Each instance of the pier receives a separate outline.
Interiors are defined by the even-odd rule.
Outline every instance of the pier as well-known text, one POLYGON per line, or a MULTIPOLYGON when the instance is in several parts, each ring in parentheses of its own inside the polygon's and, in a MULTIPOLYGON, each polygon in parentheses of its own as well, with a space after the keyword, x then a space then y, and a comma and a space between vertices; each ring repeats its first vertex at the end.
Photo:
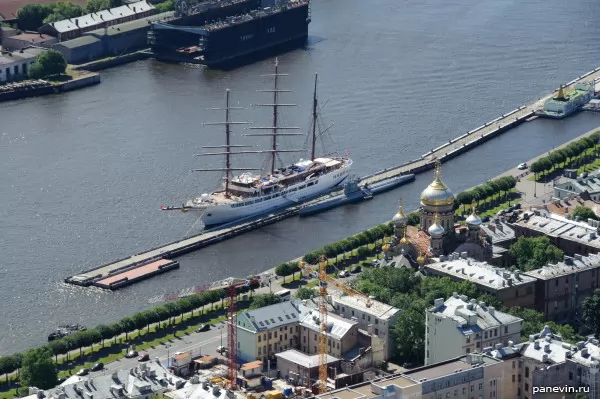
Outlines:
MULTIPOLYGON (((258 218, 249 218, 233 222, 204 232, 196 236, 175 241, 159 247, 85 271, 79 274, 67 277, 64 282, 81 286, 95 286, 106 289, 114 290, 166 271, 179 267, 178 263, 171 259, 253 230, 299 214, 300 206, 294 206, 278 213, 258 218)), ((429 151, 418 158, 390 168, 359 178, 361 187, 384 181, 400 175, 421 173, 433 168, 437 158, 443 163, 458 156, 483 143, 531 119, 535 113, 553 93, 529 105, 520 107, 478 127, 429 151)), ((595 93, 600 92, 600 67, 564 85, 568 89, 577 82, 594 80, 595 84, 595 93)), ((333 192, 329 192, 312 202, 325 201, 333 192)))
MULTIPOLYGON (((420 157, 397 166, 385 169, 361 178, 361 185, 375 183, 398 175, 411 173, 416 174, 434 168, 434 159, 439 159, 442 163, 452 159, 485 142, 527 121, 534 116, 535 111, 543 107, 544 102, 555 94, 552 93, 529 105, 522 106, 501 116, 427 152, 420 157)), ((584 81, 595 81, 595 94, 600 93, 600 67, 564 84, 566 90, 578 83, 584 81)))

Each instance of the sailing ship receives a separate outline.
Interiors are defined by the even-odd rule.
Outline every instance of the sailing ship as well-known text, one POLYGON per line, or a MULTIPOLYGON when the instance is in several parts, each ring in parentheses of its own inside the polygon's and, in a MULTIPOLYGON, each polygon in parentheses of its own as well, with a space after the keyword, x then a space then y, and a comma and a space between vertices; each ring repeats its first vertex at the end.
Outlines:
POLYGON ((279 103, 280 93, 292 92, 279 88, 279 78, 288 75, 279 73, 278 59, 275 59, 275 73, 265 76, 272 76, 274 81, 273 89, 259 91, 273 93, 273 104, 258 104, 258 106, 273 107, 273 122, 271 127, 251 127, 247 129, 268 131, 268 133, 251 133, 244 136, 271 136, 271 148, 267 150, 238 150, 250 146, 244 145, 231 144, 231 126, 244 124, 248 122, 234 122, 230 120, 230 111, 241 108, 230 106, 230 91, 226 90, 225 122, 210 123, 206 125, 225 125, 226 144, 219 146, 204 146, 203 148, 223 149, 223 152, 211 152, 197 155, 208 156, 225 155, 225 167, 213 169, 194 169, 201 172, 216 171, 225 172, 222 190, 210 193, 205 193, 186 202, 183 207, 184 210, 202 211, 201 221, 208 227, 266 214, 298 204, 326 193, 346 179, 349 174, 353 161, 347 157, 316 156, 316 147, 318 115, 317 82, 319 77, 315 74, 311 130, 311 146, 310 159, 301 159, 293 164, 276 167, 277 155, 281 153, 304 152, 304 149, 286 149, 278 147, 278 136, 305 136, 304 133, 286 133, 301 128, 279 126, 279 108, 296 105, 279 103), (232 167, 231 159, 234 155, 267 153, 270 158, 270 169, 267 173, 259 174, 254 172, 262 169, 232 167), (237 171, 243 171, 238 175, 232 174, 237 171))

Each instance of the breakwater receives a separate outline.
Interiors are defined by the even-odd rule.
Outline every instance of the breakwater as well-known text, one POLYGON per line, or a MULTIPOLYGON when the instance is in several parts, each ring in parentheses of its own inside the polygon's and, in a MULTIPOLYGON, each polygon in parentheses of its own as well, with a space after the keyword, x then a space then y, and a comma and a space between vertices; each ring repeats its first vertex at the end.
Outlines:
POLYGON ((0 86, 0 102, 15 100, 70 91, 101 83, 101 78, 99 74, 90 72, 86 72, 78 76, 73 76, 71 80, 60 82, 56 82, 44 80, 30 80, 8 84, 0 86))

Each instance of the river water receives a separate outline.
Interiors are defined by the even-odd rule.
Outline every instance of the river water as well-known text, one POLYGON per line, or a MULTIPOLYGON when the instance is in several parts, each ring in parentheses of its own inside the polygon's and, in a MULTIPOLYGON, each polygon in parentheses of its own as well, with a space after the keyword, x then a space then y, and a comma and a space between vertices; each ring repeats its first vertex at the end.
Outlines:
MULTIPOLYGON (((206 108, 222 106, 226 87, 231 89, 233 102, 246 108, 234 114, 234 119, 264 126, 269 123, 268 109, 254 109, 250 104, 270 101, 255 90, 268 87, 272 59, 228 72, 145 61, 103 71, 101 85, 67 94, 3 103, 0 112, 0 254, 0 355, 45 342, 45 337, 57 324, 78 322, 89 326, 114 321, 125 315, 149 307, 149 297, 233 275, 243 277, 390 219, 401 196, 410 210, 418 206, 419 193, 431 180, 430 174, 422 175, 413 183, 362 204, 339 208, 311 218, 287 220, 180 258, 181 269, 113 293, 67 286, 60 281, 68 275, 198 232, 193 213, 159 212, 160 204, 181 204, 187 197, 216 188, 219 175, 191 173, 189 169, 221 165, 219 159, 193 158, 202 145, 223 145, 223 131, 202 126, 202 122, 222 121, 222 114, 206 108)), ((313 0, 309 46, 280 56, 281 72, 290 74, 281 84, 295 91, 284 100, 299 105, 284 111, 283 124, 309 127, 313 73, 319 72, 321 100, 328 100, 323 115, 324 123, 333 125, 324 141, 328 150, 349 151, 359 177, 413 158, 508 111, 539 98, 559 85, 597 67, 600 8, 595 0, 568 2, 560 0, 313 0)), ((600 115, 582 114, 564 121, 540 120, 523 125, 443 166, 444 179, 456 192, 468 188, 599 125, 600 115)), ((235 161, 238 167, 264 166, 264 160, 249 156, 235 161)), ((235 136, 236 143, 252 143, 239 129, 235 136)), ((305 142, 291 140, 282 140, 283 145, 298 146, 305 142)))

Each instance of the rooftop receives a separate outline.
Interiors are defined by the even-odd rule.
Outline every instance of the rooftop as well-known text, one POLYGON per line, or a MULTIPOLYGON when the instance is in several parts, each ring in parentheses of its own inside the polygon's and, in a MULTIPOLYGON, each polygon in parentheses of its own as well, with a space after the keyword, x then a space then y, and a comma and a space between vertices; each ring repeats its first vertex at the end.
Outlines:
POLYGON ((511 272, 506 269, 490 265, 486 262, 481 262, 471 259, 461 259, 451 260, 424 265, 427 270, 431 270, 448 275, 450 277, 457 277, 463 280, 471 281, 476 284, 492 288, 496 290, 535 282, 535 278, 516 272, 511 272))
POLYGON ((488 223, 481 224, 481 228, 490 238, 491 236, 492 244, 496 245, 506 241, 511 240, 515 238, 515 233, 513 229, 507 224, 499 220, 495 220, 488 223))
POLYGON ((469 335, 476 332, 504 325, 521 322, 521 319, 506 313, 495 310, 493 307, 478 302, 474 299, 469 300, 467 296, 455 294, 444 302, 440 299, 436 299, 435 305, 427 311, 438 316, 444 316, 453 320, 459 325, 460 329, 464 335, 469 335))
POLYGON ((89 45, 93 43, 97 43, 101 40, 93 36, 84 35, 78 38, 66 41, 61 42, 53 45, 53 48, 60 46, 71 49, 89 45))
MULTIPOLYGON (((291 349, 286 351, 280 352, 275 354, 276 357, 287 360, 294 363, 299 365, 305 368, 314 368, 319 366, 319 354, 312 355, 308 355, 294 349, 291 349)), ((333 363, 338 361, 339 359, 327 354, 327 363, 333 363)))
POLYGON ((10 39, 15 39, 19 40, 28 41, 32 43, 33 44, 42 43, 48 40, 54 39, 54 37, 48 35, 37 33, 20 33, 22 34, 15 35, 10 37, 10 39))
POLYGON ((580 343, 583 345, 578 345, 579 351, 573 353, 571 359, 571 360, 586 366, 589 367, 592 365, 592 362, 600 362, 600 348, 598 340, 593 339, 580 343))
POLYGON ((67 19, 44 25, 47 26, 51 26, 56 32, 63 33, 73 31, 81 28, 92 27, 108 22, 154 9, 155 7, 145 1, 138 1, 138 2, 117 7, 108 10, 104 10, 94 13, 87 14, 76 18, 67 19))
POLYGON ((546 280, 558 277, 580 272, 587 269, 594 269, 600 267, 600 254, 592 254, 585 256, 575 254, 574 257, 565 256, 565 260, 554 265, 550 264, 523 274, 534 277, 538 279, 546 280))
MULTIPOLYGON (((82 399, 84 392, 90 394, 85 396, 86 397, 106 398, 123 397, 137 397, 151 394, 153 392, 170 388, 174 389, 178 385, 183 384, 183 380, 170 374, 161 364, 156 361, 151 361, 132 369, 119 370, 92 378, 83 378, 79 382, 69 384, 65 383, 58 387, 43 392, 45 398, 58 398, 60 394, 65 394, 64 399, 82 399)), ((39 394, 34 394, 27 397, 29 399, 37 399, 39 394)))
POLYGON ((565 361, 567 352, 569 352, 573 349, 570 344, 562 341, 559 336, 553 334, 549 327, 547 325, 540 334, 530 336, 530 340, 525 349, 522 353, 524 357, 530 358, 540 362, 549 363, 560 363, 565 361))
POLYGON ((581 192, 586 191, 591 194, 600 193, 600 173, 596 171, 589 174, 587 178, 576 178, 562 177, 560 182, 554 185, 557 188, 563 189, 577 193, 581 192))
POLYGON ((102 28, 90 31, 85 34, 86 35, 102 36, 106 34, 110 36, 117 35, 136 30, 145 27, 149 27, 151 22, 155 22, 172 18, 174 15, 173 11, 157 14, 147 17, 110 26, 106 30, 102 28))
POLYGON ((575 207, 580 206, 584 206, 589 208, 597 214, 600 214, 600 208, 598 203, 592 200, 588 199, 584 199, 583 197, 589 197, 589 195, 580 194, 572 198, 566 198, 561 200, 546 204, 545 206, 548 212, 561 216, 568 215, 575 207))
POLYGON ((331 293, 332 300, 334 305, 341 304, 376 317, 381 320, 389 320, 400 310, 394 307, 375 300, 371 300, 371 306, 367 307, 365 299, 346 295, 346 294, 338 290, 332 290, 331 293))
POLYGON ((261 331, 278 327, 293 323, 299 322, 310 309, 291 301, 283 302, 268 306, 246 311, 241 314, 251 322, 254 331, 261 331))
MULTIPOLYGON (((356 322, 347 320, 337 316, 330 314, 327 318, 328 335, 335 339, 340 340, 348 333, 353 326, 359 324, 356 322)), ((311 310, 303 316, 300 322, 301 325, 317 332, 321 331, 321 324, 319 318, 319 312, 316 310, 311 310)))
POLYGON ((600 249, 600 240, 598 237, 596 228, 592 227, 585 223, 567 219, 568 218, 553 214, 546 216, 527 212, 523 214, 529 216, 528 219, 524 217, 517 221, 515 225, 532 230, 537 231, 545 235, 552 237, 559 237, 565 240, 576 242, 595 247, 600 249))
POLYGON ((46 49, 34 48, 23 48, 25 49, 15 51, 11 53, 2 53, 0 56, 0 65, 6 64, 10 64, 19 61, 24 60, 28 60, 36 57, 46 49))
POLYGON ((484 366, 501 363, 502 361, 486 355, 478 354, 472 354, 457 358, 408 371, 404 373, 404 375, 416 381, 420 381, 422 379, 431 380, 443 377, 454 374, 458 371, 467 371, 479 366, 484 366))

